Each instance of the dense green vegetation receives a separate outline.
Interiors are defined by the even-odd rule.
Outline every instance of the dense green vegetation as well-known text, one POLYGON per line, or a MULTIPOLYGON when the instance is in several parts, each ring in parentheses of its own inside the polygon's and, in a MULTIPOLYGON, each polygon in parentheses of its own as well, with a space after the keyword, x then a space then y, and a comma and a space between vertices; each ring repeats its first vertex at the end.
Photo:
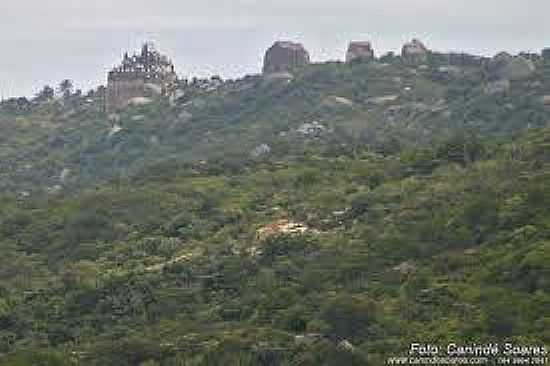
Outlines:
POLYGON ((466 63, 458 74, 440 71, 441 60, 434 58, 426 68, 406 66, 396 61, 385 66, 375 63, 313 65, 298 71, 292 83, 254 77, 231 83, 214 92, 191 91, 174 105, 165 101, 126 110, 119 118, 123 130, 111 135, 97 98, 65 94, 63 103, 51 98, 21 108, 1 109, 2 156, 0 222, 0 365, 382 365, 389 356, 404 354, 411 342, 502 341, 544 345, 550 343, 550 145, 549 112, 540 99, 550 91, 549 71, 541 64, 532 78, 514 83, 509 93, 489 96, 483 92, 486 79, 483 67, 466 63), (295 132, 304 123, 314 120, 327 128, 319 134, 305 135, 295 132), (301 229, 292 232, 262 229, 288 220, 301 229), (271 152, 251 157, 250 150, 262 143, 270 144, 271 152), (61 182, 59 176, 63 168, 71 171, 61 182))

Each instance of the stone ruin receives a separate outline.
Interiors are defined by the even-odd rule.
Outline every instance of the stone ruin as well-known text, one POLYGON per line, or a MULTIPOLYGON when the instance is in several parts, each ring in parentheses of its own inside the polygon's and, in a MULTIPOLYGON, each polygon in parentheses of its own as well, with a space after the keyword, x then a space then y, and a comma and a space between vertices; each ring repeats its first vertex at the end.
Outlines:
POLYGON ((417 39, 414 39, 410 42, 405 44, 402 49, 402 58, 408 62, 415 63, 423 63, 427 61, 430 52, 426 46, 422 42, 417 39))
POLYGON ((346 55, 346 64, 356 60, 360 60, 369 61, 374 59, 374 51, 370 42, 365 41, 359 42, 355 41, 350 43, 346 55))
POLYGON ((169 96, 174 93, 177 86, 177 77, 173 63, 165 56, 160 54, 151 43, 145 43, 142 48, 141 53, 130 56, 125 53, 121 64, 110 71, 108 75, 108 82, 106 94, 105 108, 107 113, 110 114, 126 107, 134 100, 142 101, 161 96, 169 96))
POLYGON ((310 64, 310 57, 308 52, 302 44, 283 41, 278 41, 266 51, 264 61, 263 72, 264 74, 288 72, 294 68, 304 66, 310 64))
MULTIPOLYGON (((108 83, 105 93, 105 111, 109 114, 113 114, 131 104, 146 104, 153 98, 161 96, 176 97, 179 82, 172 62, 165 56, 160 54, 151 43, 145 43, 141 49, 141 53, 130 56, 125 53, 121 64, 110 71, 108 75, 108 83)), ((524 79, 533 73, 535 69, 534 63, 525 57, 509 55, 503 52, 487 62, 480 57, 461 54, 444 54, 432 53, 418 38, 403 45, 401 55, 405 63, 415 65, 427 62, 429 58, 460 65, 480 65, 484 64, 490 75, 490 81, 495 83, 489 85, 488 93, 501 92, 509 88, 509 81, 524 79)), ((263 71, 267 78, 275 78, 292 79, 290 72, 295 68, 310 64, 310 55, 302 44, 285 41, 277 41, 266 51, 264 60, 263 71)), ((367 41, 352 41, 349 45, 346 55, 346 63, 358 60, 374 60, 375 56, 372 44, 367 41)), ((220 78, 213 77, 210 81, 196 81, 198 86, 208 91, 216 90, 223 82, 220 78)), ((550 48, 542 50, 542 57, 545 61, 550 59, 550 48)))

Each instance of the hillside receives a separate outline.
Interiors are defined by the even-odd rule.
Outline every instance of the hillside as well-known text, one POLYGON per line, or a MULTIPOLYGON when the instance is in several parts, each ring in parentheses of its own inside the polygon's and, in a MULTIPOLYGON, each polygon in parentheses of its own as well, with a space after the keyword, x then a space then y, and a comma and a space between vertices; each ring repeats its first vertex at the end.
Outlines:
POLYGON ((517 80, 494 80, 493 71, 480 61, 472 61, 464 56, 456 61, 450 56, 434 56, 429 64, 417 66, 404 64, 398 59, 385 59, 378 62, 332 63, 311 65, 297 70, 292 80, 255 76, 226 82, 215 88, 186 87, 176 103, 159 102, 153 105, 130 108, 111 122, 101 112, 101 98, 74 97, 66 102, 53 101, 30 107, 15 113, 2 113, 1 124, 6 126, 0 156, 6 169, 2 169, 2 186, 23 191, 50 190, 59 185, 69 187, 87 185, 94 182, 130 177, 150 166, 172 160, 189 162, 220 158, 244 161, 256 147, 267 143, 273 156, 294 156, 310 150, 321 151, 340 146, 353 152, 354 146, 367 144, 377 151, 390 153, 406 147, 417 146, 449 137, 456 131, 468 130, 482 136, 509 137, 524 129, 546 126, 550 118, 550 107, 544 104, 544 97, 550 95, 550 68, 544 60, 537 60, 536 71, 517 80), (499 82, 507 81, 509 90, 498 93, 499 82))
POLYGON ((379 364, 396 350, 406 350, 409 342, 419 338, 435 341, 470 339, 485 341, 506 339, 537 344, 549 341, 548 251, 550 194, 548 190, 550 130, 537 130, 513 144, 488 149, 479 160, 466 164, 454 163, 455 156, 435 162, 436 150, 414 150, 400 156, 385 157, 361 150, 356 158, 322 158, 314 155, 286 164, 258 163, 237 174, 192 172, 187 176, 150 178, 88 190, 74 197, 21 202, 5 197, 2 206, 1 322, 6 364, 66 364, 76 357, 91 365, 162 364, 230 365, 287 364, 314 365, 379 364), (337 345, 345 339, 353 346, 353 351, 337 345))
POLYGON ((149 105, 131 107, 110 120, 102 111, 100 96, 80 96, 29 104, 3 104, 0 113, 1 138, 0 159, 0 365, 255 365, 384 365, 388 357, 405 355, 411 342, 513 342, 540 346, 550 342, 550 126, 550 108, 543 97, 550 94, 549 60, 535 59, 536 69, 526 76, 497 75, 487 63, 462 56, 457 62, 448 55, 434 55, 426 65, 408 65, 392 57, 373 62, 315 64, 295 70, 293 79, 251 76, 209 89, 191 86, 175 101, 161 100, 149 105), (505 91, 491 90, 501 80, 508 80, 505 91))

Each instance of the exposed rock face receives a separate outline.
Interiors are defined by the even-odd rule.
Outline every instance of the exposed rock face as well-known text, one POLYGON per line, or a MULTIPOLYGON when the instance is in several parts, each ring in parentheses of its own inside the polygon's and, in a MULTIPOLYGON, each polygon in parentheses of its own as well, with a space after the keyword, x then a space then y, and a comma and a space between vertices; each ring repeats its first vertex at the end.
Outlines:
POLYGON ((310 57, 308 52, 302 45, 298 43, 278 41, 268 49, 265 55, 263 71, 264 74, 286 72, 294 68, 306 65, 310 63, 310 57))
POLYGON ((370 42, 350 42, 346 55, 346 61, 347 63, 351 62, 355 60, 360 60, 369 61, 374 59, 374 51, 370 42))
POLYGON ((413 39, 410 43, 405 44, 402 49, 402 56, 406 61, 414 63, 419 63, 426 62, 428 58, 429 52, 427 48, 422 42, 417 39, 413 39))
POLYGON ((347 98, 333 95, 334 96, 328 96, 323 99, 323 105, 330 107, 349 107, 353 106, 353 101, 347 98))
POLYGON ((128 100, 127 105, 132 105, 136 106, 145 105, 152 103, 153 101, 151 98, 147 97, 133 97, 128 100))
POLYGON ((310 123, 305 123, 300 126, 297 130, 297 134, 298 133, 305 136, 319 136, 323 134, 326 130, 326 127, 318 122, 314 121, 310 123))
POLYGON ((64 168, 61 173, 59 179, 62 184, 66 182, 71 173, 71 170, 67 168, 64 168))
POLYGON ((292 81, 294 77, 291 73, 287 72, 275 72, 277 73, 272 73, 266 74, 264 80, 269 82, 273 81, 277 81, 290 82, 292 81))
POLYGON ((402 275, 410 275, 416 273, 417 269, 416 265, 413 263, 408 262, 404 262, 399 265, 393 268, 394 271, 398 272, 402 275))
POLYGON ((270 146, 264 143, 258 146, 251 151, 250 154, 253 158, 257 158, 270 154, 272 150, 270 146))
POLYGON ((109 131, 108 136, 109 138, 115 135, 124 129, 119 125, 115 123, 109 131))
POLYGON ((494 81, 488 83, 485 87, 485 93, 489 95, 501 94, 505 94, 509 91, 511 87, 511 82, 507 79, 502 79, 494 81))
POLYGON ((338 348, 345 351, 349 352, 353 352, 355 351, 355 347, 352 343, 347 340, 344 339, 338 343, 338 348))
POLYGON ((121 65, 109 72, 106 96, 106 112, 110 114, 127 106, 133 100, 140 98, 156 97, 162 95, 170 95, 175 89, 177 78, 173 65, 166 56, 161 55, 151 44, 145 44, 142 49, 140 54, 131 56, 125 54, 121 65))
POLYGON ((491 80, 505 79, 513 81, 522 80, 528 77, 535 72, 536 68, 533 62, 521 56, 512 56, 504 52, 498 54, 490 60, 487 66, 491 80))
POLYGON ((256 231, 256 235, 258 240, 264 240, 271 237, 283 234, 294 235, 300 235, 309 232, 316 233, 303 223, 290 221, 287 219, 281 219, 261 228, 256 231))
POLYGON ((394 102, 398 100, 399 99, 399 95, 385 95, 387 96, 373 97, 368 99, 367 102, 373 104, 378 105, 382 105, 394 102))
POLYGON ((301 345, 310 346, 319 341, 323 339, 323 335, 322 334, 312 333, 308 333, 310 334, 296 335, 295 338, 295 344, 297 345, 301 345))

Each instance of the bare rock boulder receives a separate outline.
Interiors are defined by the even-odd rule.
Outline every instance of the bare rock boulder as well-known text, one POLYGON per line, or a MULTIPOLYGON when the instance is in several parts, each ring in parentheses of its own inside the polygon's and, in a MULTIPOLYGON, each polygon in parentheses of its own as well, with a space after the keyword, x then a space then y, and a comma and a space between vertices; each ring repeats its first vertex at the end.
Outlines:
POLYGON ((497 79, 505 79, 513 81, 522 80, 532 75, 537 70, 533 62, 521 56, 513 56, 507 53, 503 52, 495 56, 489 61, 487 66, 490 78, 494 80, 497 79))
POLYGON ((310 63, 310 57, 308 52, 302 44, 284 41, 277 41, 274 45, 269 48, 265 54, 263 72, 265 74, 286 72, 294 68, 304 66, 310 63))
POLYGON ((350 43, 346 55, 346 62, 349 63, 356 60, 370 61, 374 59, 374 51, 370 42, 366 41, 359 42, 355 41, 350 43))
POLYGON ((251 157, 256 158, 257 158, 268 155, 270 154, 272 150, 270 146, 264 143, 260 145, 259 145, 253 149, 250 153, 251 157))
POLYGON ((417 267, 414 263, 410 262, 406 261, 408 262, 404 262, 397 266, 393 268, 393 270, 404 276, 414 275, 417 271, 417 267))
POLYGON ((430 52, 426 46, 418 39, 414 39, 410 42, 405 44, 402 49, 402 56, 406 61, 414 63, 422 63, 427 61, 430 52))

